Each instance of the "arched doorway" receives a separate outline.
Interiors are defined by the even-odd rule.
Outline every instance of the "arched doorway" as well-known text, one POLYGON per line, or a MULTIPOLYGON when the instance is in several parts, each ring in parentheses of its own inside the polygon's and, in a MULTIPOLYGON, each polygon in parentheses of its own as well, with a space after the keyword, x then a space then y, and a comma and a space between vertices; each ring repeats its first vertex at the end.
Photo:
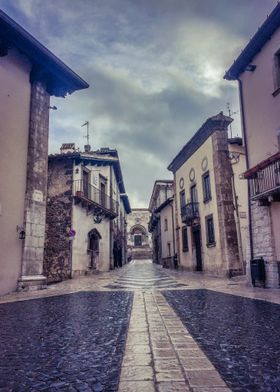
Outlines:
POLYGON ((98 269, 99 253, 99 243, 101 238, 102 238, 100 234, 97 229, 92 229, 88 234, 88 244, 89 264, 89 268, 94 270, 98 269))
POLYGON ((136 225, 132 227, 130 233, 132 242, 134 247, 141 247, 145 245, 146 245, 147 239, 147 233, 144 227, 140 225, 136 225))

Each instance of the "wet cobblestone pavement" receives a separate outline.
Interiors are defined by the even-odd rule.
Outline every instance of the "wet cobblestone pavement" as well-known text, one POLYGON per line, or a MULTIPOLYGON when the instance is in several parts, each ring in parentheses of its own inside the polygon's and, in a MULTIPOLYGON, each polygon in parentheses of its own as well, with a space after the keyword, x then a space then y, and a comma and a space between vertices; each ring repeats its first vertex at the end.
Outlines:
POLYGON ((185 326, 226 382, 233 392, 280 392, 280 386, 280 305, 262 301, 205 290, 176 290, 163 293, 169 304, 173 307, 185 326))
POLYGON ((108 392, 117 390, 122 359, 124 352, 127 331, 133 298, 133 292, 81 292, 67 295, 2 304, 0 306, 0 392, 37 392, 41 391, 52 392, 56 391, 75 392, 108 392))

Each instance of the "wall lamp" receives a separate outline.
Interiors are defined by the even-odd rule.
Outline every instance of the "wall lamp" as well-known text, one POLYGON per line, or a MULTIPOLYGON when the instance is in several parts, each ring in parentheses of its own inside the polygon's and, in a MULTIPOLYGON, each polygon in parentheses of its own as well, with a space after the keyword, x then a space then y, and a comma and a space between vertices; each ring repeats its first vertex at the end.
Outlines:
POLYGON ((48 109, 53 110, 57 110, 57 107, 55 106, 49 106, 48 109))

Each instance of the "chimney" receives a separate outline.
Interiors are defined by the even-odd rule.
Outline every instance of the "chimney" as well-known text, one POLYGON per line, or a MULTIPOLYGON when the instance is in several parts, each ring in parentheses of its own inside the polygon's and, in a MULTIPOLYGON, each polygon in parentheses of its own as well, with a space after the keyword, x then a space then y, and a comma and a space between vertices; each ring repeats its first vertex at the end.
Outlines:
POLYGON ((75 143, 66 143, 62 144, 62 145, 60 149, 60 153, 62 154, 71 153, 75 152, 75 143))

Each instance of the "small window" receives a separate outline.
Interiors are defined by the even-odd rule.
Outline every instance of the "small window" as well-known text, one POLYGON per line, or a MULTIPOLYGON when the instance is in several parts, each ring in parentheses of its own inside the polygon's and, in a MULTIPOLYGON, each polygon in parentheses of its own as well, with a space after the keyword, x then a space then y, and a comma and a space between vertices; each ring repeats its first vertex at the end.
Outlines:
POLYGON ((274 89, 277 90, 280 88, 280 50, 279 50, 275 53, 274 58, 274 89))
POLYGON ((168 231, 168 222, 167 218, 165 218, 164 223, 164 230, 167 231, 168 231))
POLYGON ((205 220, 206 222, 206 230, 207 246, 215 246, 215 234, 214 227, 213 214, 206 216, 205 220))
POLYGON ((205 203, 211 200, 211 189, 210 180, 210 176, 209 171, 202 176, 203 190, 204 201, 205 203))
POLYGON ((171 244, 169 243, 167 243, 168 255, 169 258, 171 255, 171 244))
POLYGON ((182 238, 183 252, 187 252, 188 250, 188 239, 187 226, 183 226, 182 229, 182 238))
POLYGON ((192 203, 196 203, 198 200, 197 195, 197 191, 196 184, 192 186, 191 185, 190 191, 190 195, 191 201, 192 203))
POLYGON ((185 190, 182 190, 180 193, 180 203, 181 209, 186 205, 185 192, 185 190))

